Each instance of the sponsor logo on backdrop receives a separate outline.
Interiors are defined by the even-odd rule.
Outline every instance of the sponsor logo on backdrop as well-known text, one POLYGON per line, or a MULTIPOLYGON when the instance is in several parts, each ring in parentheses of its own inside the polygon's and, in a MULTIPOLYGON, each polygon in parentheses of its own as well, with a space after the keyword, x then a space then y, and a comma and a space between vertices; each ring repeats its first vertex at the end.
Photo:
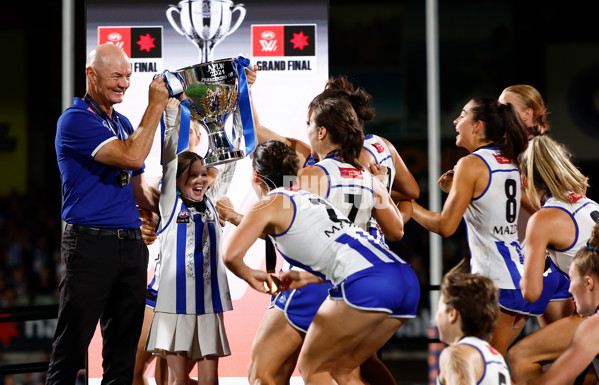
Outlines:
POLYGON ((251 25, 252 49, 252 55, 257 66, 260 71, 311 71, 315 69, 316 47, 316 24, 309 25, 251 25))
POLYGON ((133 73, 153 72, 160 72, 162 64, 161 62, 162 56, 162 27, 98 27, 98 44, 110 43, 122 47, 131 60, 133 73))

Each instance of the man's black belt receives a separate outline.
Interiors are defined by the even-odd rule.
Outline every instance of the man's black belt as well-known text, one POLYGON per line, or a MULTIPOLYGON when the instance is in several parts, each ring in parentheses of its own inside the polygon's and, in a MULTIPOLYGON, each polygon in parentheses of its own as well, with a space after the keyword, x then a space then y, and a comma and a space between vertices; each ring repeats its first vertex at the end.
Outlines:
POLYGON ((115 238, 122 239, 137 240, 142 239, 141 232, 140 228, 132 229, 108 229, 91 227, 77 224, 67 224, 65 228, 67 230, 72 230, 79 234, 94 236, 101 238, 103 237, 108 238, 115 238))

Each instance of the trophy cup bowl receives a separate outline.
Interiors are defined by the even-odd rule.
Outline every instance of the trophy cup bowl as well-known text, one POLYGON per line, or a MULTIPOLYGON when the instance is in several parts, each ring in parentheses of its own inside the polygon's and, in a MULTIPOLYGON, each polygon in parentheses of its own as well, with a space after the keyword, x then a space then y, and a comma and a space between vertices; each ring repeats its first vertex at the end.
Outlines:
POLYGON ((243 4, 234 5, 231 0, 182 0, 176 5, 170 5, 166 12, 167 19, 175 30, 178 33, 197 45, 200 51, 200 63, 211 61, 213 60, 213 49, 218 44, 227 36, 236 31, 244 19, 246 12, 243 4), (239 12, 236 22, 232 26, 233 12, 239 12), (180 25, 176 20, 172 13, 178 13, 180 25))
POLYGON ((225 122, 230 113, 234 113, 237 107, 239 86, 239 77, 234 64, 234 59, 224 59, 216 61, 203 63, 183 68, 176 71, 183 80, 187 101, 181 99, 190 109, 191 118, 204 126, 208 133, 209 143, 209 148, 203 160, 204 165, 216 165, 238 160, 244 157, 243 151, 231 145, 227 137, 225 129, 225 122))

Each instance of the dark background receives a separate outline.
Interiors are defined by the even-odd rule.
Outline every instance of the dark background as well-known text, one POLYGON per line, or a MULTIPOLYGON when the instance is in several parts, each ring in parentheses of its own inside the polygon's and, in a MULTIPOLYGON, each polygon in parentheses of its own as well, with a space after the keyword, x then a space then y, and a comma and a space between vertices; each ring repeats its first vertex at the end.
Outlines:
MULTIPOLYGON (((534 85, 545 98, 551 113, 552 135, 567 145, 583 172, 590 177, 591 187, 598 178, 599 152, 594 150, 598 143, 599 95, 598 65, 599 41, 595 14, 583 2, 439 0, 440 102, 441 106, 442 170, 449 169, 464 152, 455 148, 453 120, 467 101, 474 96, 498 96, 507 85, 522 83, 534 85)), ((62 10, 60 0, 35 3, 4 2, 0 30, 3 52, 0 66, 3 78, 13 80, 0 94, 5 109, 13 105, 24 115, 27 144, 25 164, 14 164, 26 173, 26 185, 23 190, 0 194, 0 308, 57 303, 56 291, 59 260, 61 191, 54 149, 55 123, 62 112, 61 91, 62 10)), ((331 75, 344 75, 373 94, 377 117, 365 130, 384 136, 392 141, 419 182, 422 193, 419 202, 428 207, 426 142, 427 110, 425 23, 425 2, 412 0, 367 1, 329 0, 329 62, 331 75)), ((424 285, 428 283, 428 233, 411 221, 406 226, 406 238, 392 246, 416 268, 424 285)), ((76 96, 84 93, 85 34, 84 3, 78 0, 76 7, 78 33, 76 43, 76 96)), ((444 272, 468 252, 462 226, 456 234, 443 242, 444 272)), ((9 336, 16 332, 14 327, 0 323, 0 364, 7 361, 2 352, 30 351, 27 340, 17 338, 8 346, 9 336)), ((14 129, 0 114, 0 164, 8 162, 16 144, 14 129)), ((406 347, 399 335, 388 344, 389 357, 402 357, 401 350, 406 347)), ((50 323, 33 332, 37 341, 48 345, 52 330, 50 323)), ((414 337, 426 335, 426 330, 410 331, 414 337)), ((427 294, 423 293, 422 308, 427 308, 427 294)), ((24 334, 24 325, 16 325, 17 333, 24 334)), ((597 200, 592 187, 587 194, 597 200)), ((404 371, 397 378, 411 377, 404 371)), ((21 382, 36 382, 34 377, 21 382)), ((418 348, 427 347, 418 341, 418 348)))

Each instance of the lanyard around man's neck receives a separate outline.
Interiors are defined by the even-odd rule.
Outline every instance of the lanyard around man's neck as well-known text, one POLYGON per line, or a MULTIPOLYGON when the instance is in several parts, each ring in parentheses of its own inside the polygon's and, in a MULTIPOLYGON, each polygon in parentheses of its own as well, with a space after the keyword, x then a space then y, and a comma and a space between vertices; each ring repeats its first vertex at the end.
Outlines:
POLYGON ((108 126, 115 136, 116 135, 120 140, 124 140, 123 134, 121 132, 120 126, 110 118, 106 112, 99 105, 87 92, 83 98, 90 107, 94 113, 102 118, 108 125, 108 126))

